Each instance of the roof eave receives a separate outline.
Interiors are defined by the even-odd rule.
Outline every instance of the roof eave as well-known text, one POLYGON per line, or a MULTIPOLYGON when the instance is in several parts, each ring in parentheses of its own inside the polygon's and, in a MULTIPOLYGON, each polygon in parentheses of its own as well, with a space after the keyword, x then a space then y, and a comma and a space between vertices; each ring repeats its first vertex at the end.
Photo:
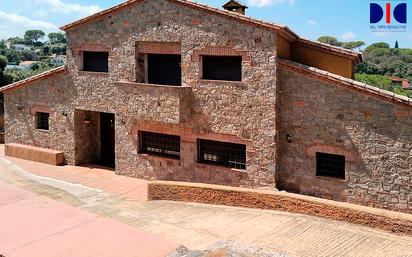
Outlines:
POLYGON ((32 83, 47 79, 53 76, 67 71, 67 66, 64 65, 54 69, 47 71, 31 77, 25 79, 8 85, 1 88, 0 87, 0 92, 4 93, 21 87, 26 86, 32 83))

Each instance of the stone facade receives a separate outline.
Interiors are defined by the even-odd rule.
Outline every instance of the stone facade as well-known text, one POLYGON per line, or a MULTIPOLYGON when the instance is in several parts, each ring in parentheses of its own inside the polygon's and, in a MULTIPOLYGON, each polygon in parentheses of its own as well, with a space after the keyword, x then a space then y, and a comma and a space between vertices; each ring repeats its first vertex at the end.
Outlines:
MULTIPOLYGON (((127 7, 91 20, 68 30, 67 69, 44 79, 29 81, 28 85, 5 90, 6 143, 17 143, 64 151, 66 164, 77 165, 93 162, 99 159, 101 149, 99 113, 113 113, 115 117, 115 170, 117 174, 147 179, 176 180, 250 187, 275 187, 277 183, 281 188, 327 198, 407 211, 411 210, 409 181, 411 170, 411 108, 366 95, 362 92, 347 89, 317 80, 292 71, 278 69, 279 39, 277 32, 258 22, 250 25, 244 18, 220 15, 210 11, 193 8, 176 0, 135 1, 127 7), (242 170, 197 163, 197 139, 206 139, 246 145, 246 169, 242 170), (166 53, 181 54, 181 68, 182 86, 148 85, 140 61, 146 53, 166 53), (242 82, 207 80, 201 79, 201 55, 242 56, 242 82), (139 153, 139 130, 180 136, 180 159, 163 158, 139 153), (331 179, 316 177, 314 173, 314 154, 319 151, 345 155, 347 180, 331 179), (108 72, 82 72, 82 51, 109 51, 108 72), (50 131, 35 129, 35 111, 50 113, 50 131), (285 133, 292 133, 292 144, 285 143, 285 133)), ((352 58, 340 56, 353 66, 352 58)))
POLYGON ((82 111, 114 113, 116 118, 116 173, 141 178, 193 181, 233 185, 268 186, 275 184, 276 114, 276 33, 240 22, 179 5, 165 0, 145 1, 104 18, 67 32, 68 42, 67 62, 69 82, 58 77, 14 91, 5 99, 9 119, 6 142, 25 143, 65 151, 67 164, 78 164, 94 159, 83 154, 92 151, 88 132, 83 129, 82 117, 74 114, 84 115, 82 111), (142 52, 165 50, 171 44, 171 51, 176 51, 172 43, 178 42, 181 51, 182 87, 159 86, 139 83, 138 72, 136 65, 138 42, 170 42, 160 46, 153 44, 144 44, 142 52), (247 144, 247 171, 239 170, 197 163, 197 147, 196 142, 197 138, 214 139, 247 144), (199 58, 200 54, 217 55, 242 55, 242 82, 210 81, 200 79, 200 63, 199 58), (143 129, 154 132, 161 132, 182 136, 180 161, 138 154, 138 131, 143 129), (32 126, 33 121, 28 114, 23 115, 14 109, 16 95, 23 95, 19 99, 27 107, 41 103, 56 110, 50 121, 51 130, 47 132, 36 132, 32 126), (109 51, 109 73, 82 72, 81 51, 109 51), (61 101, 52 94, 39 97, 44 89, 52 85, 62 90, 66 101, 61 101), (60 131, 66 131, 67 138, 63 138, 60 131), (68 117, 60 115, 63 108, 68 117))
POLYGON ((394 104, 388 100, 384 101, 380 98, 300 74, 282 67, 278 69, 281 94, 280 108, 279 169, 277 180, 279 188, 301 193, 337 200, 402 211, 412 212, 412 110, 410 106, 394 104), (345 167, 346 175, 344 180, 340 179, 316 176, 316 152, 344 155, 346 163, 345 167), (288 143, 285 137, 288 133, 292 135, 292 142, 288 143))

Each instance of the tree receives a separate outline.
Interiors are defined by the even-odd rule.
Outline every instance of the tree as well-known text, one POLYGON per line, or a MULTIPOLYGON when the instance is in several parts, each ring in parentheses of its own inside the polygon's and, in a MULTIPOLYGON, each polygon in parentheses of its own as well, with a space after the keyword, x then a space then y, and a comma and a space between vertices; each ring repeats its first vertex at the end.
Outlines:
POLYGON ((10 84, 11 83, 16 82, 24 79, 28 77, 28 75, 22 70, 18 68, 13 68, 5 71, 4 74, 10 84))
POLYGON ((6 57, 1 55, 0 56, 0 71, 4 71, 6 66, 7 66, 8 61, 6 57))
POLYGON ((397 49, 399 48, 398 40, 397 42, 396 40, 394 48, 397 49))
POLYGON ((66 54, 66 44, 59 43, 59 44, 50 45, 50 52, 54 54, 59 54, 57 55, 64 54, 62 55, 66 54))
POLYGON ((66 41, 66 37, 65 34, 58 32, 56 33, 49 33, 48 36, 50 43, 51 44, 56 44, 61 43, 65 44, 67 40, 66 41))
POLYGON ((337 38, 330 36, 322 36, 317 39, 318 42, 329 44, 335 46, 342 46, 342 42, 339 42, 337 39, 337 38))
POLYGON ((27 30, 24 35, 24 39, 32 45, 33 45, 34 42, 38 42, 37 41, 45 36, 45 33, 43 31, 39 30, 27 30))
POLYGON ((20 60, 16 52, 10 49, 11 50, 7 50, 4 55, 8 60, 11 63, 18 63, 20 60))
POLYGON ((361 46, 365 45, 365 42, 361 41, 352 41, 348 42, 343 42, 343 47, 347 49, 351 49, 351 50, 356 48, 360 48, 361 46))
POLYGON ((33 61, 38 59, 37 56, 37 54, 33 51, 28 50, 24 50, 20 52, 18 52, 19 60, 24 61, 33 61))
POLYGON ((4 39, 2 40, 0 40, 0 49, 5 49, 6 47, 6 43, 4 39))
POLYGON ((365 52, 370 51, 377 48, 382 48, 389 49, 390 47, 388 43, 384 42, 380 42, 372 44, 365 49, 365 52))
POLYGON ((12 37, 14 38, 9 38, 7 41, 11 42, 9 43, 13 45, 14 44, 26 44, 26 41, 23 39, 19 37, 12 37))

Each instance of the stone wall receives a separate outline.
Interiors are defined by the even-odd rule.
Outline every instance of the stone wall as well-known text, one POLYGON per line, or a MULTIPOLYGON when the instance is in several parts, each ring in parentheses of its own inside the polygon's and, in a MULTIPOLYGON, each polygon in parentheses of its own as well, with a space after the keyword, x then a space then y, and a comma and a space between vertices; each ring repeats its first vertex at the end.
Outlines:
POLYGON ((76 90, 73 85, 71 77, 66 73, 61 73, 45 80, 34 82, 30 86, 14 89, 5 93, 5 143, 16 143, 41 147, 65 152, 65 161, 70 164, 74 164, 74 111, 71 105, 72 100, 76 98, 76 90), (49 113, 49 130, 42 130, 36 129, 36 124, 35 115, 36 111, 45 112, 49 113))
POLYGON ((279 75, 278 80, 281 92, 279 150, 279 172, 277 178, 279 188, 310 195, 331 199, 408 212, 412 212, 412 111, 410 107, 396 104, 384 99, 338 85, 329 83, 288 70, 282 67, 278 69, 279 75), (316 176, 315 152, 323 152, 344 155, 346 159, 346 180, 316 176), (292 136, 292 142, 288 143, 285 137, 289 132, 292 136))

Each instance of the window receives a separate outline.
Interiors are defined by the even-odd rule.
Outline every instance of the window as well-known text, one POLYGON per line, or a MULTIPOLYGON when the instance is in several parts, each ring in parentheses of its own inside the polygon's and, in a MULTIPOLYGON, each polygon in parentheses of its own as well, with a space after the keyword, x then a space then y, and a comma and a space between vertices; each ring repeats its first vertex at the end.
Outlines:
POLYGON ((45 130, 49 130, 49 113, 40 112, 36 112, 36 128, 39 129, 45 130))
POLYGON ((325 153, 316 152, 316 175, 319 176, 323 176, 339 178, 345 179, 345 156, 325 153))
POLYGON ((143 153, 156 155, 163 156, 171 158, 180 159, 180 138, 179 136, 156 133, 143 131, 140 131, 139 134, 140 142, 140 146, 139 153, 143 153))
POLYGON ((83 54, 83 71, 102 72, 108 72, 108 61, 109 53, 107 52, 94 52, 84 51, 83 54))
POLYGON ((242 56, 208 56, 204 55, 206 56, 202 56, 202 65, 203 79, 216 80, 237 81, 241 81, 242 73, 242 56))
POLYGON ((198 139, 197 143, 198 145, 198 162, 203 163, 228 167, 240 169, 246 169, 246 146, 241 144, 237 144, 217 141, 198 139))
POLYGON ((168 85, 177 86, 181 86, 181 55, 171 54, 148 54, 147 58, 148 72, 148 83, 151 84, 168 85))

